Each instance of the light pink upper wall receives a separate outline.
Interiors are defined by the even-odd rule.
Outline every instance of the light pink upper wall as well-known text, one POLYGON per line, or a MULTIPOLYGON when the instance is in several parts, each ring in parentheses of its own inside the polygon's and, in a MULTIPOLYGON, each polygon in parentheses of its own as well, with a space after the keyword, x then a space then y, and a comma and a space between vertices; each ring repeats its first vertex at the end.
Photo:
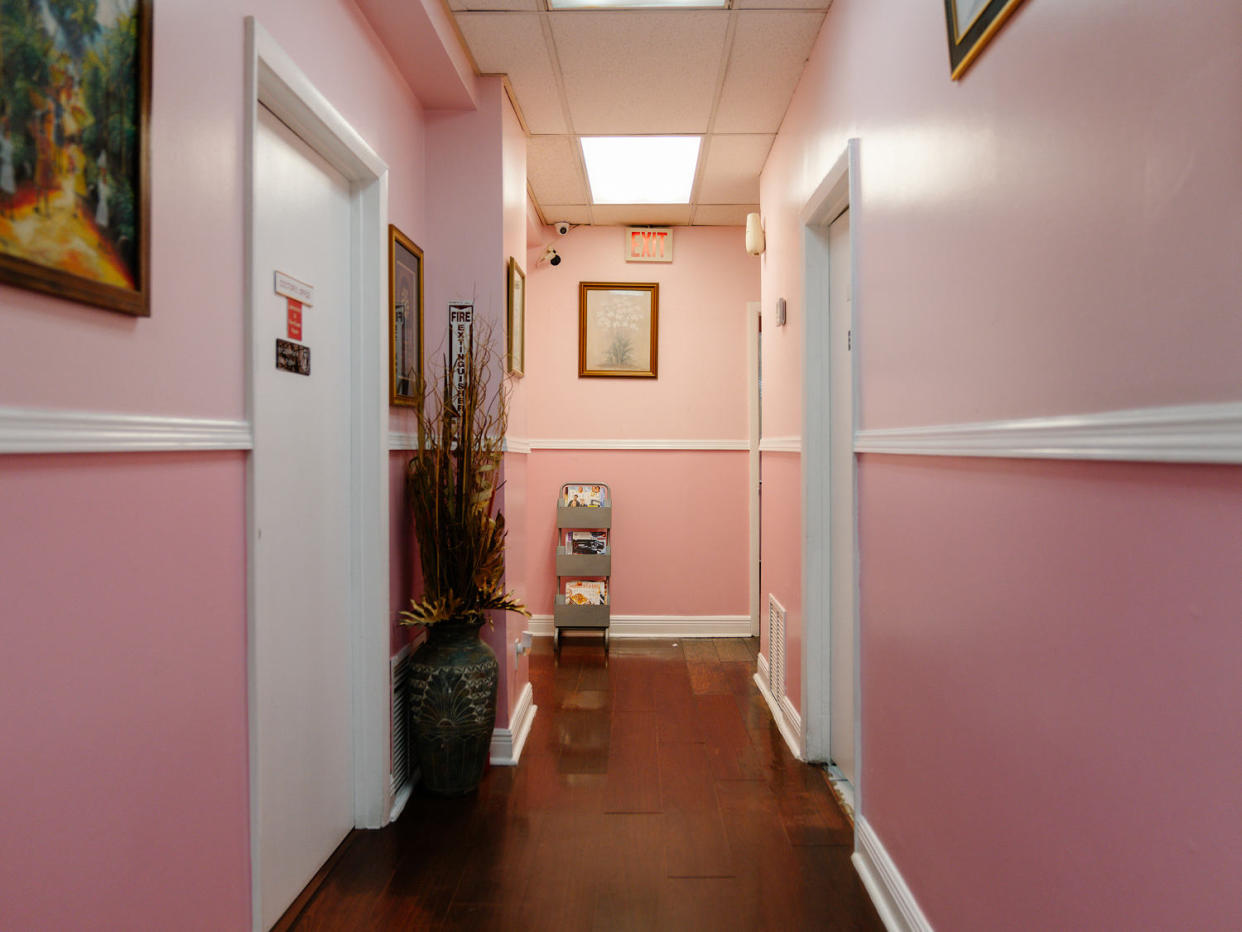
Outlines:
POLYGON ((353 4, 342 0, 309 0, 295 5, 269 0, 219 0, 210 4, 159 4, 154 16, 154 80, 152 124, 152 317, 142 321, 0 285, 5 338, 0 342, 0 404, 232 418, 244 416, 243 272, 244 118, 244 15, 252 13, 390 167, 390 215, 420 244, 426 233, 421 203, 424 158, 421 108, 397 72, 391 58, 353 4), (90 372, 88 392, 83 388, 83 372, 90 372))
MULTIPOLYGON (((1242 109, 1242 19, 1231 4, 1212 4, 1190 17, 1176 0, 1078 2, 1051 0, 1023 4, 961 80, 949 81, 943 5, 881 0, 838 0, 833 5, 765 169, 761 190, 768 241, 764 286, 764 309, 789 296, 791 323, 803 317, 797 213, 852 136, 861 138, 858 298, 863 427, 886 427, 1231 399, 1242 396, 1242 316, 1235 311, 1242 288, 1242 213, 1223 206, 1242 203, 1242 129, 1235 117, 1242 109)), ((774 339, 770 370, 796 380, 800 371, 795 341, 774 339)), ((789 394, 773 383, 772 398, 789 394)))
POLYGON ((579 227, 553 242, 563 261, 556 267, 544 264, 528 270, 528 372, 522 388, 527 394, 530 438, 708 439, 742 441, 747 437, 746 303, 759 293, 758 261, 745 253, 741 228, 676 228, 673 264, 626 263, 623 258, 623 227, 579 227), (579 282, 659 282, 659 379, 579 379, 577 374, 579 282))

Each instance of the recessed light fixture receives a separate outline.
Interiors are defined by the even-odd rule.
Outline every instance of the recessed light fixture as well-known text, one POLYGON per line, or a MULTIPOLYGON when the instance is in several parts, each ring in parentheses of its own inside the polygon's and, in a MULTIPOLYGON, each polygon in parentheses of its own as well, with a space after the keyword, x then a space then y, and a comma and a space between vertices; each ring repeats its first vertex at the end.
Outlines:
POLYGON ((699 8, 727 8, 730 0, 547 0, 548 10, 611 9, 648 9, 669 8, 676 9, 699 8))
POLYGON ((581 139, 593 204, 686 204, 690 201, 701 140, 700 136, 633 136, 587 137, 581 139))

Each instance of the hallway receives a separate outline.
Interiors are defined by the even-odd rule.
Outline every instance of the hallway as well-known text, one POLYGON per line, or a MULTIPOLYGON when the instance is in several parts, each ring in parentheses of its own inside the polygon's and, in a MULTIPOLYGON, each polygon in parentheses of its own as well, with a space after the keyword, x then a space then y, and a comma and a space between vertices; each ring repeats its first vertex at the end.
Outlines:
POLYGON ((793 760, 752 680, 758 639, 614 640, 608 663, 594 638, 567 642, 557 665, 548 638, 537 639, 530 672, 538 711, 519 768, 492 767, 476 795, 450 801, 415 795, 398 822, 378 832, 355 833, 313 898, 294 907, 277 928, 310 929, 882 929, 849 860, 853 847, 852 829, 837 806, 819 770, 793 760))

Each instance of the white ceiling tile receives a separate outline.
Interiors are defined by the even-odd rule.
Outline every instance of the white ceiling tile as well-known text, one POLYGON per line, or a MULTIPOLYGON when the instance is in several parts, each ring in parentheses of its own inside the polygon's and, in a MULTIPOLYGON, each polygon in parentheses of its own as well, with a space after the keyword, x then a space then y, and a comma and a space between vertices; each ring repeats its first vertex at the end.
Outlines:
POLYGON ((666 205, 597 205, 592 208, 595 225, 689 225, 691 216, 691 205, 670 206, 666 205))
POLYGON ((483 11, 502 12, 509 11, 536 12, 542 9, 539 0, 449 0, 451 9, 455 11, 483 11))
POLYGON ((527 178, 536 200, 541 204, 585 204, 589 202, 589 193, 580 163, 576 138, 569 136, 544 136, 532 135, 527 139, 527 178))
POLYGON ((727 205, 699 204, 695 209, 693 217, 693 225, 736 226, 745 226, 747 213, 759 212, 759 205, 756 203, 747 205, 727 205))
POLYGON ((774 139, 774 135, 710 135, 707 140, 708 150, 696 198, 699 202, 719 204, 745 204, 757 202, 759 198, 759 176, 774 139))
POLYGON ((532 133, 547 134, 565 133, 567 129, 554 67, 548 52, 538 13, 458 13, 456 18, 478 67, 483 74, 508 74, 526 125, 532 133))
MULTIPOLYGON (((779 10, 806 9, 827 10, 833 0, 734 0, 733 8, 738 10, 747 9, 775 9, 779 10)), ((472 0, 472 2, 485 2, 485 0, 472 0)))
POLYGON ((548 14, 562 70, 574 131, 587 135, 603 135, 701 133, 707 130, 720 69, 729 11, 682 12, 562 12, 548 14))
POLYGON ((550 224, 559 221, 563 221, 573 224, 588 224, 592 222, 590 206, 580 204, 576 205, 546 205, 541 203, 540 206, 544 216, 550 224))
POLYGON ((824 11, 745 11, 735 14, 738 18, 733 47, 713 129, 722 133, 775 133, 778 128, 824 18, 824 11))

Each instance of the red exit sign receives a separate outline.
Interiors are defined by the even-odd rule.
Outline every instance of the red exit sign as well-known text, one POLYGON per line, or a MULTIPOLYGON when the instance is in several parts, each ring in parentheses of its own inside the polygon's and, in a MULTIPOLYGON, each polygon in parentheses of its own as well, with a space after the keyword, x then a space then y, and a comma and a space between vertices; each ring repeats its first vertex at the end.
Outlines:
POLYGON ((673 259, 673 241, 672 228, 645 228, 627 227, 625 231, 625 257, 627 262, 662 262, 671 263, 673 259))

